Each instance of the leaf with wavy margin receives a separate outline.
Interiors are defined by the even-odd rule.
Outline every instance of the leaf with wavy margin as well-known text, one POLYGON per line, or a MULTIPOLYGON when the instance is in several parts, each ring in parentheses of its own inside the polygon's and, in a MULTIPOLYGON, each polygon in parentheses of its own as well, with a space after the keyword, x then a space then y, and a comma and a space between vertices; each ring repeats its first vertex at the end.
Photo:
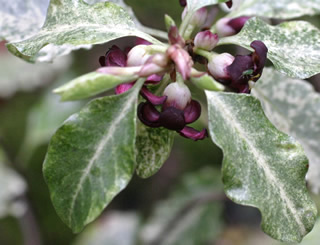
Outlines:
POLYGON ((187 0, 187 6, 189 11, 191 10, 193 12, 203 7, 216 4, 221 3, 227 2, 229 0, 187 0))
POLYGON ((320 153, 319 149, 320 139, 320 94, 315 91, 312 86, 305 81, 286 77, 270 68, 266 68, 263 73, 263 75, 253 88, 252 94, 261 101, 264 111, 271 122, 280 130, 294 137, 300 142, 304 149, 309 160, 310 167, 307 175, 307 179, 311 185, 313 191, 318 192, 320 191, 320 153))
POLYGON ((41 50, 49 44, 49 49, 53 49, 55 53, 45 58, 47 60, 70 52, 80 48, 89 47, 93 44, 101 44, 125 36, 137 36, 147 40, 153 43, 158 43, 159 41, 144 33, 138 30, 130 16, 124 9, 111 2, 103 2, 92 5, 90 5, 81 0, 56 0, 50 2, 47 17, 44 25, 38 33, 31 37, 22 41, 9 43, 7 46, 10 51, 17 56, 22 58, 29 62, 33 62, 42 55, 41 50))
POLYGON ((250 43, 255 40, 262 40, 268 48, 268 57, 272 62, 277 70, 291 77, 304 79, 314 75, 320 72, 320 30, 309 23, 304 21, 298 21, 284 22, 276 26, 269 25, 260 19, 258 18, 252 18, 246 23, 241 32, 234 36, 226 37, 220 40, 219 45, 226 44, 236 44, 246 48, 250 49, 250 43))
POLYGON ((317 211, 316 207, 308 193, 305 181, 305 176, 308 166, 308 161, 301 146, 291 137, 277 130, 264 115, 260 102, 255 98, 249 95, 242 94, 210 92, 206 91, 209 113, 209 129, 212 140, 223 149, 224 156, 222 172, 225 192, 232 200, 240 204, 257 207, 262 215, 262 229, 273 238, 286 242, 299 242, 313 227, 316 219, 317 211))

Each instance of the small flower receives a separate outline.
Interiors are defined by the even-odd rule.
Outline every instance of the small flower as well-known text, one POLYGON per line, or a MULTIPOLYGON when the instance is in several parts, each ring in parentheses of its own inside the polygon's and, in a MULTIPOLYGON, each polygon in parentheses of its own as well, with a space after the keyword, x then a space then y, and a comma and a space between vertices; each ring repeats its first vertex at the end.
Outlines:
POLYGON ((219 36, 219 37, 223 37, 230 36, 237 34, 239 32, 240 32, 247 20, 251 18, 252 17, 244 16, 240 16, 242 17, 232 18, 221 18, 216 24, 216 29, 219 36))
POLYGON ((217 34, 213 34, 211 31, 207 30, 208 31, 203 31, 198 33, 195 38, 194 43, 196 48, 199 48, 204 49, 210 51, 216 46, 219 40, 219 38, 217 34))
POLYGON ((101 66, 118 66, 122 67, 126 66, 127 55, 118 47, 115 45, 114 45, 106 52, 105 56, 101 56, 99 59, 99 62, 101 66))
POLYGON ((137 45, 130 50, 127 56, 127 66, 138 66, 142 65, 149 59, 151 55, 147 52, 147 48, 146 50, 147 45, 137 45))
POLYGON ((221 81, 230 80, 230 77, 227 71, 227 67, 229 66, 233 63, 235 58, 231 54, 227 53, 221 53, 223 54, 216 55, 210 60, 209 61, 208 65, 208 69, 211 74, 216 80, 221 81))
POLYGON ((188 80, 190 78, 192 66, 193 66, 193 61, 188 52, 183 49, 180 45, 176 44, 170 46, 167 51, 167 55, 173 60, 176 66, 176 68, 182 76, 184 80, 188 80))
POLYGON ((231 8, 233 4, 233 2, 234 1, 230 0, 226 2, 226 5, 229 7, 227 8, 231 8))
POLYGON ((172 83, 165 89, 164 94, 167 98, 163 104, 161 112, 158 111, 149 101, 141 103, 138 108, 138 116, 141 121, 146 125, 150 127, 164 127, 170 130, 177 131, 181 136, 195 140, 201 140, 207 137, 207 132, 205 128, 200 132, 186 125, 195 121, 198 119, 201 113, 201 108, 200 104, 196 101, 191 99, 191 94, 187 86, 183 84, 179 84, 176 82, 172 83))
MULTIPOLYGON (((207 11, 206 7, 201 7, 203 8, 198 9, 193 15, 189 23, 190 24, 197 27, 202 27, 205 23, 207 19, 208 15, 208 11, 207 11)), ((184 19, 188 12, 188 10, 186 6, 182 14, 182 19, 184 19)))
POLYGON ((212 59, 208 64, 208 68, 212 76, 218 81, 228 86, 232 89, 238 92, 243 93, 249 93, 250 91, 248 81, 257 81, 261 75, 266 61, 268 49, 263 42, 257 40, 252 42, 250 46, 254 49, 254 52, 248 55, 238 55, 235 57, 225 53, 214 57, 212 59))

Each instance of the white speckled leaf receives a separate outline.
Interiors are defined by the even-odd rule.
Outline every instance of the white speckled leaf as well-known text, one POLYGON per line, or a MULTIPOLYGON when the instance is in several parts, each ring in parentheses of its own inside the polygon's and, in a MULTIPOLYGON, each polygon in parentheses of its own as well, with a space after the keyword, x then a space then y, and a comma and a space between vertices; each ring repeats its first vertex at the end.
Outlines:
POLYGON ((38 32, 43 24, 45 19, 47 8, 49 4, 49 0, 23 0, 5 1, 1 0, 0 2, 1 6, 0 11, 0 40, 4 39, 8 41, 21 40, 38 32))
POLYGON ((234 36, 226 37, 220 40, 219 45, 224 44, 236 44, 246 48, 250 49, 250 43, 255 40, 262 40, 268 48, 268 57, 272 62, 277 70, 291 77, 300 78, 302 79, 310 77, 320 72, 320 30, 306 21, 298 21, 284 22, 277 26, 272 26, 257 18, 251 18, 245 25, 241 32, 234 36))
POLYGON ((305 81, 288 78, 277 72, 269 68, 264 70, 262 78, 257 82, 252 91, 253 95, 260 100, 267 116, 274 125, 280 130, 296 138, 302 145, 309 160, 310 167, 307 176, 307 178, 313 189, 316 193, 320 191, 320 153, 319 149, 320 141, 320 94, 314 91, 313 87, 305 81))
POLYGON ((93 44, 105 43, 114 39, 126 36, 138 36, 154 43, 158 41, 150 36, 138 30, 129 15, 125 10, 113 3, 109 2, 98 3, 93 5, 89 5, 81 0, 54 0, 50 3, 45 24, 41 30, 35 35, 25 40, 17 42, 9 43, 7 46, 12 53, 28 61, 33 62, 43 54, 39 53, 45 46, 49 44, 51 49, 54 49, 54 53, 45 60, 52 59, 57 56, 65 54, 79 48, 88 47, 93 44))
POLYGON ((170 154, 174 139, 175 132, 168 130, 164 128, 154 128, 148 127, 139 122, 136 142, 136 155, 137 167, 136 171, 139 176, 143 178, 147 178, 151 176, 157 172, 168 158, 170 154))
POLYGON ((305 15, 315 15, 320 14, 320 0, 244 0, 241 4, 236 7, 227 17, 233 17, 246 15, 251 16, 259 16, 271 18, 284 19, 296 18, 305 15))
POLYGON ((305 175, 307 171, 308 161, 301 146, 291 137, 277 130, 269 121, 264 114, 260 102, 252 96, 244 94, 222 93, 206 91, 209 113, 209 129, 212 140, 223 149, 224 156, 222 173, 226 194, 234 201, 240 204, 256 207, 260 210, 262 217, 262 229, 273 238, 287 242, 299 242, 312 228, 316 219, 317 209, 308 193, 305 181, 305 175))
POLYGON ((78 100, 90 97, 105 91, 114 87, 120 84, 132 81, 138 78, 137 77, 133 78, 132 76, 123 77, 125 76, 116 76, 108 74, 97 72, 91 72, 76 78, 54 90, 55 93, 58 93, 63 101, 74 100, 78 100))
POLYGON ((75 232, 80 232, 86 224, 91 222, 100 215, 103 210, 119 192, 125 188, 134 173, 135 165, 136 118, 138 94, 144 80, 138 80, 134 87, 127 92, 120 95, 103 97, 92 101, 79 112, 69 117, 57 131, 51 140, 46 158, 43 166, 44 176, 49 188, 53 204, 60 218, 75 232))
POLYGON ((203 7, 220 3, 223 3, 229 0, 187 0, 187 6, 189 11, 193 11, 193 12, 203 7))

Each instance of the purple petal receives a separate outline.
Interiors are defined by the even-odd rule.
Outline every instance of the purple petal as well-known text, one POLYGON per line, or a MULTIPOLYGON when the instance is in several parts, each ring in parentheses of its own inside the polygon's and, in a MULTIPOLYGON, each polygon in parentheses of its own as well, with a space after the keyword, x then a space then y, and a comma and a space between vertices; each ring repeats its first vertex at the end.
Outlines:
POLYGON ((151 75, 147 78, 147 79, 145 83, 148 84, 156 84, 162 80, 163 76, 155 74, 151 75))
POLYGON ((118 47, 114 45, 107 51, 107 52, 105 56, 105 65, 108 66, 118 66, 122 67, 126 66, 126 61, 127 57, 125 53, 118 47))
POLYGON ((161 126, 158 120, 159 120, 160 114, 153 105, 147 102, 145 103, 140 103, 138 107, 138 118, 139 118, 141 122, 150 127, 159 127, 161 126))
POLYGON ((166 101, 167 97, 168 96, 157 96, 150 92, 147 88, 148 87, 143 86, 141 89, 140 93, 142 96, 143 97, 152 104, 155 105, 160 105, 164 103, 166 101))
POLYGON ((127 83, 121 84, 117 86, 116 85, 115 92, 116 94, 120 94, 124 93, 133 87, 135 82, 130 82, 132 83, 127 83))
POLYGON ((203 140, 206 137, 208 137, 208 134, 206 129, 201 130, 203 131, 198 131, 193 128, 186 126, 179 132, 181 136, 191 139, 195 141, 199 140, 203 140))
POLYGON ((252 17, 246 16, 242 16, 240 17, 234 18, 230 20, 227 24, 233 28, 236 32, 236 33, 240 32, 247 20, 248 20, 252 17))
POLYGON ((137 37, 135 43, 135 45, 151 45, 152 43, 144 39, 137 37))
POLYGON ((186 124, 187 124, 191 123, 195 121, 200 117, 201 113, 201 107, 200 103, 194 100, 191 100, 191 101, 184 110, 184 115, 186 124))
POLYGON ((254 40, 250 45, 255 51, 254 53, 253 51, 252 57, 254 65, 254 69, 255 75, 261 75, 261 74, 266 62, 268 49, 267 48, 263 42, 258 40, 254 40))
POLYGON ((252 77, 250 76, 245 76, 244 73, 249 70, 252 69, 254 64, 253 63, 251 55, 237 55, 234 60, 232 64, 226 68, 227 72, 231 78, 233 84, 234 83, 246 83, 252 77))
POLYGON ((106 60, 105 56, 100 56, 99 59, 99 63, 102 67, 106 66, 106 60))
POLYGON ((176 68, 182 76, 184 80, 188 80, 189 79, 191 75, 191 71, 193 64, 192 58, 190 56, 187 51, 186 51, 178 45, 173 45, 168 48, 167 52, 169 56, 174 62, 176 66, 176 68))
POLYGON ((186 123, 185 123, 183 111, 180 110, 174 107, 168 107, 160 113, 160 116, 159 121, 161 125, 162 126, 168 129, 173 130, 179 131, 183 129, 184 128, 186 123))
POLYGON ((179 44, 180 46, 184 46, 185 42, 183 38, 180 36, 179 31, 177 27, 178 26, 171 26, 168 34, 169 40, 171 44, 179 44))

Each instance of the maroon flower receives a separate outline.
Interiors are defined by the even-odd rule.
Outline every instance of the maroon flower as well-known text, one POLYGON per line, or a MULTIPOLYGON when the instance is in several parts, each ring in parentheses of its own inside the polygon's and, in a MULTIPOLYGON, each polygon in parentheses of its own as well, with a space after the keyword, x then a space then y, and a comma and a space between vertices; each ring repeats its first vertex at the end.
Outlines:
POLYGON ((226 5, 229 7, 227 8, 231 8, 233 4, 233 2, 234 1, 230 0, 226 2, 226 5))
MULTIPOLYGON (((105 56, 101 56, 99 59, 100 65, 110 67, 108 66, 119 67, 125 67, 127 63, 127 53, 123 51, 118 47, 114 45, 107 51, 105 56)), ((161 104, 166 100, 166 96, 161 96, 159 97, 154 95, 148 90, 146 86, 143 86, 140 92, 141 95, 149 101, 155 105, 161 104)), ((130 82, 122 84, 116 86, 115 91, 116 94, 120 94, 125 92, 132 88, 134 85, 135 81, 130 82)), ((146 82, 144 83, 149 84, 151 84, 149 83, 155 84, 161 81, 163 77, 155 74, 148 77, 146 82)), ((145 44, 149 42, 139 38, 138 40, 137 38, 137 43, 145 44)), ((131 50, 129 49, 131 48, 127 49, 125 50, 131 50)))
POLYGON ((212 59, 208 64, 208 68, 212 76, 218 81, 228 86, 232 89, 238 92, 243 93, 249 93, 250 91, 248 81, 257 81, 261 75, 266 61, 267 55, 268 50, 264 43, 256 40, 252 42, 250 46, 254 49, 254 52, 248 55, 238 55, 234 57, 229 54, 225 53, 214 57, 212 59))
POLYGON ((201 113, 201 108, 200 104, 196 101, 191 99, 191 95, 189 89, 184 85, 180 85, 176 82, 169 85, 163 94, 167 96, 167 100, 162 104, 161 112, 158 111, 153 104, 149 101, 141 103, 138 108, 138 118, 147 126, 156 128, 159 127, 164 127, 170 130, 177 131, 181 136, 195 140, 201 140, 208 136, 207 130, 198 131, 185 125, 192 123, 197 120, 201 113))

